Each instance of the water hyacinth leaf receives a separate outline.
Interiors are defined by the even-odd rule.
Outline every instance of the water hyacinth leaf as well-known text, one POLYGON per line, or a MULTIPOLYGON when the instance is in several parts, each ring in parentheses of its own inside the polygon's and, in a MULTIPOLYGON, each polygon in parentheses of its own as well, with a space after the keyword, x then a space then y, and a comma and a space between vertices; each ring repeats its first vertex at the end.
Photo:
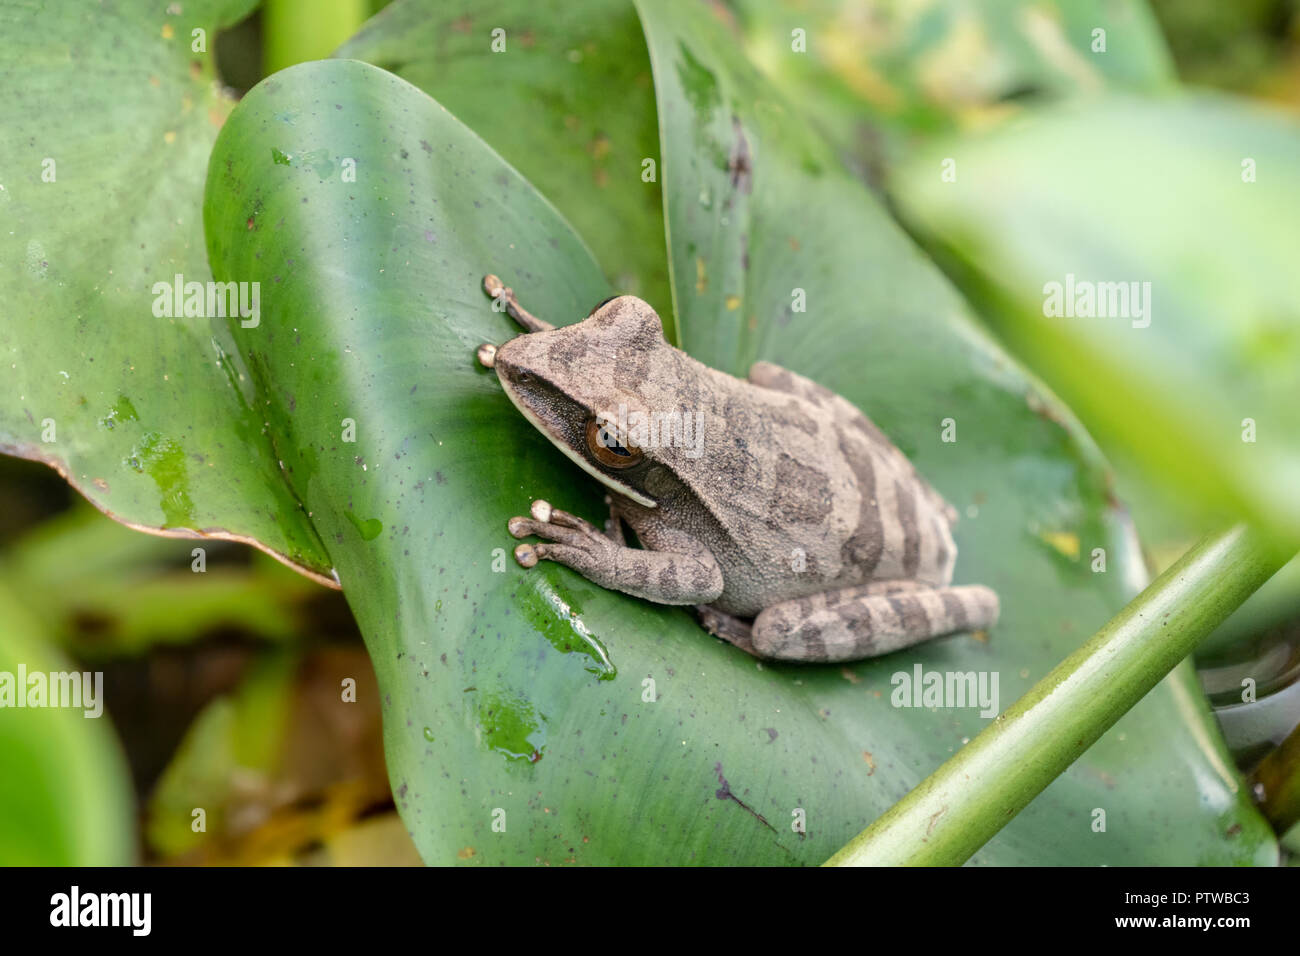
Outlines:
MULTIPOLYGON (((836 760, 841 774, 832 798, 854 800, 874 819, 984 726, 977 709, 911 707, 906 689, 931 674, 997 677, 1002 705, 1017 698, 1127 602, 1145 581, 1133 531, 1110 497, 1105 464, 1075 419, 979 330, 962 299, 825 147, 802 114, 789 106, 737 52, 726 28, 707 7, 683 1, 639 4, 655 71, 664 158, 665 207, 673 257, 674 292, 684 346, 699 359, 741 375, 754 359, 774 360, 835 390, 867 412, 959 510, 957 583, 984 583, 1002 596, 1003 619, 989 635, 950 638, 846 668, 765 668, 789 698, 807 701, 826 721, 817 760, 836 760)), ((975 856, 974 863, 1117 863, 1269 862, 1277 858, 1273 836, 1243 794, 1189 668, 1179 668, 975 856), (1104 807, 1109 833, 1124 832, 1124 839, 1097 838, 1091 814, 1104 807)), ((805 766, 796 754, 774 752, 769 758, 780 774, 795 775, 805 766)), ((776 783, 753 804, 763 809, 794 797, 776 783)), ((817 794, 819 819, 828 811, 827 795, 817 794)))
MULTIPOLYGON (((770 810, 747 809, 749 794, 776 772, 767 763, 773 751, 809 752, 822 735, 822 720, 807 707, 792 708, 767 674, 702 633, 690 615, 598 589, 571 571, 546 563, 526 573, 514 565, 504 523, 537 496, 594 519, 604 496, 518 414, 473 356, 481 341, 500 342, 517 332, 480 291, 484 272, 506 276, 530 310, 559 322, 578 320, 611 291, 587 248, 546 201, 469 130, 412 85, 366 64, 343 60, 302 65, 269 78, 248 94, 228 122, 214 152, 205 211, 211 257, 219 277, 282 278, 264 298, 262 327, 236 331, 241 352, 271 400, 266 410, 290 480, 318 524, 369 647, 383 697, 388 765, 399 810, 429 863, 636 862, 817 862, 865 820, 857 808, 837 827, 803 840, 770 810), (344 418, 355 424, 355 443, 342 440, 344 418), (253 208, 262 228, 243 228, 253 208)), ((832 792, 838 770, 828 759, 799 776, 832 792)))
POLYGON ((0 140, 0 287, 5 319, 0 324, 0 451, 48 463, 104 512, 135 528, 182 536, 206 535, 247 541, 326 581, 330 570, 315 532, 284 484, 253 393, 234 353, 224 321, 210 321, 218 296, 209 294, 200 213, 204 173, 211 145, 231 105, 214 84, 212 52, 214 31, 246 14, 253 4, 194 0, 170 5, 126 0, 79 17, 52 16, 38 4, 0 4, 0 96, 6 104, 5 134, 0 140))

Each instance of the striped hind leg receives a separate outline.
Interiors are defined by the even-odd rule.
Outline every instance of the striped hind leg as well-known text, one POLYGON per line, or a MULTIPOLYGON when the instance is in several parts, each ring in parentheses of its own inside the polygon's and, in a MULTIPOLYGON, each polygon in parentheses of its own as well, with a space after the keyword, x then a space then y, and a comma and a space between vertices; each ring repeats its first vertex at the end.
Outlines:
POLYGON ((763 610, 754 621, 751 636, 754 656, 771 659, 814 663, 847 661, 878 656, 946 634, 987 629, 995 625, 999 612, 998 598, 991 589, 979 585, 933 588, 911 581, 879 582, 813 595, 777 604, 763 610))

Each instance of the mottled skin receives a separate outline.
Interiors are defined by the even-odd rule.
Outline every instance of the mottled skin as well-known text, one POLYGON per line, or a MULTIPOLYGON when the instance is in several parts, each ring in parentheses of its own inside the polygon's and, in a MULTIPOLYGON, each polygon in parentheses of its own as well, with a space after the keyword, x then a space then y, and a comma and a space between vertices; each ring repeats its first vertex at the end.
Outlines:
POLYGON ((880 655, 942 634, 990 628, 998 617, 998 597, 985 586, 950 587, 957 552, 949 529, 957 514, 867 417, 841 397, 802 377, 765 361, 752 366, 747 382, 705 366, 665 342, 659 318, 646 302, 629 295, 607 301, 581 322, 556 329, 525 312, 494 276, 484 286, 529 331, 479 358, 494 367, 509 398, 541 432, 610 490, 611 519, 604 531, 577 517, 534 501, 531 518, 510 518, 511 535, 542 537, 547 543, 519 545, 515 556, 527 568, 542 558, 564 563, 598 584, 659 603, 696 605, 707 629, 759 658, 810 662, 850 660, 880 655), (703 413, 702 454, 694 458, 680 440, 638 449, 625 439, 619 468, 607 466, 592 447, 587 424, 596 414, 614 414, 621 404, 629 411, 703 413), (623 541, 623 523, 634 530, 642 548, 629 548, 623 541))

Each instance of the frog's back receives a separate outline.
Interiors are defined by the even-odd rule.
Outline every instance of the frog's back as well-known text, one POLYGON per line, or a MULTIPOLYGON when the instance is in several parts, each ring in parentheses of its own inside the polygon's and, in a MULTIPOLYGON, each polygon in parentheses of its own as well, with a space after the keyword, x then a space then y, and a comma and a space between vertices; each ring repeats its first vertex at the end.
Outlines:
POLYGON ((773 365, 758 362, 745 383, 720 373, 712 404, 722 415, 705 432, 704 456, 692 489, 719 523, 712 548, 723 569, 726 590, 715 606, 732 614, 750 615, 775 602, 872 581, 909 580, 931 586, 949 585, 957 554, 950 528, 957 512, 919 475, 909 461, 865 415, 845 399, 807 379, 773 365))

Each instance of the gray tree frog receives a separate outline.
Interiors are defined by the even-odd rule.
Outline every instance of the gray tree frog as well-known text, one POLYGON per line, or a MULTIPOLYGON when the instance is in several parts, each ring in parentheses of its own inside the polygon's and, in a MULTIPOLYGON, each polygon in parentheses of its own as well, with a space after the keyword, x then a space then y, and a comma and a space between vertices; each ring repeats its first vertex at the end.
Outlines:
POLYGON ((495 371, 508 398, 560 451, 607 489, 611 516, 603 529, 538 499, 529 516, 508 519, 510 535, 544 539, 516 546, 515 559, 527 569, 541 559, 560 562, 600 585, 658 603, 695 606, 707 631, 762 659, 808 662, 847 661, 880 655, 944 634, 990 629, 999 617, 999 597, 987 586, 951 586, 957 550, 950 530, 958 514, 869 419, 848 401, 808 379, 768 362, 756 362, 745 381, 708 367, 666 342, 658 315, 646 302, 628 294, 605 301, 581 322, 557 328, 528 313, 496 276, 486 276, 483 287, 526 331, 500 346, 480 346, 479 360, 495 371), (635 532, 640 548, 627 545, 624 526, 635 532))

